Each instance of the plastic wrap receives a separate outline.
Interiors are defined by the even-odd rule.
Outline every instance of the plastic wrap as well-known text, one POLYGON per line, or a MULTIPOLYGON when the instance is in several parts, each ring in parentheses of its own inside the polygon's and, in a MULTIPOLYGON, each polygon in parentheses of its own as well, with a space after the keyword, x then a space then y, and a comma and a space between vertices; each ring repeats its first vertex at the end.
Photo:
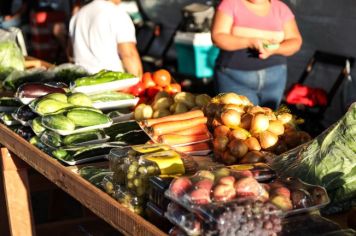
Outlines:
POLYGON ((307 143, 289 151, 279 156, 272 161, 271 165, 277 172, 284 176, 290 176, 297 177, 308 183, 318 185, 325 187, 331 200, 331 203, 324 212, 331 213, 338 212, 347 209, 356 204, 355 198, 356 196, 356 150, 355 146, 356 140, 356 103, 354 103, 343 117, 337 122, 314 139, 307 143))
POLYGON ((170 200, 166 198, 164 194, 167 189, 168 189, 171 182, 173 178, 171 177, 162 177, 154 176, 149 178, 149 182, 148 197, 150 201, 162 209, 167 209, 168 203, 169 205, 170 200))
POLYGON ((12 32, 1 29, 0 30, 0 79, 1 81, 5 77, 13 70, 23 71, 25 66, 24 65, 24 58, 20 49, 16 43, 16 32, 12 32))
POLYGON ((283 215, 286 216, 310 212, 321 208, 329 203, 329 199, 326 190, 322 187, 307 184, 297 179, 292 178, 276 179, 268 183, 259 183, 254 177, 253 170, 249 171, 243 170, 233 170, 226 168, 222 168, 212 171, 200 171, 190 177, 181 177, 173 180, 169 188, 165 193, 167 197, 180 205, 193 212, 198 211, 207 206, 209 207, 226 203, 237 202, 242 202, 248 200, 265 202, 269 201, 283 211, 283 215))
POLYGON ((224 203, 216 205, 211 205, 199 208, 199 211, 194 213, 186 211, 176 204, 172 203, 167 207, 166 217, 173 223, 180 227, 188 235, 207 235, 211 236, 216 235, 226 235, 230 236, 237 235, 241 236, 248 235, 275 235, 282 230, 281 221, 281 212, 272 203, 266 203, 249 201, 224 203))

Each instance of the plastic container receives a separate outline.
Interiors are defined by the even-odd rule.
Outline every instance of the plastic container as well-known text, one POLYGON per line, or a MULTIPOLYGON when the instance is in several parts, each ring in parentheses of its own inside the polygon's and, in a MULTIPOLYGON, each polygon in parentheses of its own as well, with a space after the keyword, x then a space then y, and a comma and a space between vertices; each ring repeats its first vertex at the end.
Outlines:
POLYGON ((13 118, 21 123, 21 125, 25 126, 29 126, 29 121, 37 117, 37 114, 32 111, 28 105, 24 105, 16 109, 12 114, 13 118))
POLYGON ((16 125, 20 124, 20 122, 14 119, 12 115, 4 112, 2 113, 0 113, 0 119, 5 125, 10 126, 16 125))
POLYGON ((83 86, 78 87, 72 86, 71 87, 72 92, 79 92, 87 94, 94 94, 103 92, 108 91, 117 91, 125 89, 130 87, 138 83, 141 80, 138 78, 131 78, 127 79, 124 79, 111 82, 93 85, 83 86))
POLYGON ((116 200, 131 211, 137 214, 142 215, 144 214, 144 198, 141 198, 137 196, 133 193, 122 186, 118 186, 118 187, 115 191, 114 196, 116 200))
POLYGON ((277 179, 272 182, 268 184, 267 188, 269 189, 269 200, 274 204, 284 210, 284 215, 288 216, 305 213, 312 212, 321 208, 329 204, 330 202, 326 189, 320 186, 307 184, 299 179, 290 177, 286 178, 277 179))
POLYGON ((171 177, 162 177, 154 176, 149 178, 149 182, 148 197, 150 201, 162 209, 167 209, 168 203, 169 205, 170 200, 165 197, 164 192, 168 189, 171 182, 173 178, 171 177))
POLYGON ((277 177, 277 173, 268 165, 264 163, 256 163, 252 164, 242 164, 227 166, 231 171, 244 172, 249 175, 253 176, 259 182, 269 182, 276 178, 277 177))
POLYGON ((139 98, 133 98, 135 99, 130 99, 114 101, 100 102, 95 102, 93 103, 93 107, 101 110, 105 110, 116 109, 121 108, 132 107, 136 106, 139 100, 139 98))
POLYGON ((307 184, 297 179, 290 178, 284 179, 277 179, 270 183, 259 183, 253 176, 252 172, 232 170, 225 168, 221 168, 213 171, 200 171, 190 177, 181 177, 173 180, 169 188, 165 193, 165 196, 189 210, 194 211, 202 207, 218 205, 231 202, 239 202, 248 200, 265 202, 269 201, 278 207, 283 211, 284 216, 288 216, 298 214, 309 212, 319 209, 327 205, 330 201, 326 191, 323 187, 307 184))
POLYGON ((169 204, 165 215, 170 221, 178 226, 188 235, 275 235, 280 232, 282 228, 281 221, 281 211, 272 204, 267 202, 267 203, 248 201, 238 202, 223 203, 216 205, 210 205, 197 208, 195 212, 186 211, 174 203, 169 204))
POLYGON ((191 235, 200 235, 202 234, 202 230, 201 228, 202 224, 201 219, 197 217, 194 213, 188 211, 177 204, 173 202, 171 202, 167 207, 167 212, 166 210, 165 217, 173 224, 179 226, 186 234, 191 235))
POLYGON ((219 204, 222 202, 229 202, 250 199, 264 201, 268 200, 268 193, 264 186, 255 179, 250 171, 241 171, 231 170, 227 168, 220 168, 212 171, 203 170, 190 177, 181 177, 173 180, 169 188, 165 193, 168 198, 180 204, 188 209, 192 209, 201 206, 219 204))
POLYGON ((173 225, 166 219, 164 215, 165 211, 152 202, 148 202, 146 206, 145 213, 146 211, 146 218, 153 224, 162 230, 166 232, 168 232, 170 228, 172 228, 173 225))
POLYGON ((214 46, 212 42, 210 33, 199 33, 177 32, 177 33, 174 39, 177 54, 178 64, 178 72, 188 75, 197 77, 199 79, 203 78, 212 77, 214 72, 215 61, 220 50, 214 46))

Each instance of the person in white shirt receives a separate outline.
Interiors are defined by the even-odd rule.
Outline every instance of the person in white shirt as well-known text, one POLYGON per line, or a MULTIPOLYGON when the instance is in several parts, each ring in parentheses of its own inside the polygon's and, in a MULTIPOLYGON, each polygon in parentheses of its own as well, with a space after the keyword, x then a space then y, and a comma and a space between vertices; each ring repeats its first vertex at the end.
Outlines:
POLYGON ((135 28, 133 23, 127 12, 124 11, 119 5, 122 0, 95 0, 80 9, 70 20, 69 33, 71 38, 72 48, 68 54, 73 54, 73 59, 75 63, 80 65, 87 69, 89 73, 95 73, 103 69, 115 71, 125 71, 141 77, 142 73, 142 64, 136 46, 135 28))

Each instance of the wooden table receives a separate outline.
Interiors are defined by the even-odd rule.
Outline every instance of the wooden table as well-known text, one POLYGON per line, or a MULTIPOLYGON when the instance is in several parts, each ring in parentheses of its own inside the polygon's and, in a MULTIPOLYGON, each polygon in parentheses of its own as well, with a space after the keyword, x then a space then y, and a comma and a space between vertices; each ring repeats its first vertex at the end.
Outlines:
MULTIPOLYGON (((114 199, 90 183, 74 172, 72 168, 64 166, 56 160, 52 158, 29 143, 5 126, 0 124, 0 142, 5 148, 1 148, 1 157, 4 191, 0 197, 0 204, 2 199, 6 199, 7 211, 7 217, 9 221, 10 232, 14 236, 20 236, 35 235, 30 199, 29 195, 28 182, 26 175, 26 166, 27 164, 40 173, 53 183, 76 199, 82 204, 88 208, 123 234, 128 235, 158 236, 166 234, 138 215, 130 211, 119 203, 114 199)), ((0 215, 0 227, 3 222, 4 218, 0 215)))

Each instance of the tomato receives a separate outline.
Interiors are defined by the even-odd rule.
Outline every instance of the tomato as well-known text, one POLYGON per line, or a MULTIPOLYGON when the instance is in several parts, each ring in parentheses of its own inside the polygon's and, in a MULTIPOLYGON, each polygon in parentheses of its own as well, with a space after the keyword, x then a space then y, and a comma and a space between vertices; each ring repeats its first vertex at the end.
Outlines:
POLYGON ((170 73, 166 70, 165 69, 161 69, 156 71, 153 73, 153 81, 158 85, 162 87, 164 87, 168 86, 171 82, 171 77, 170 73))
POLYGON ((146 97, 142 96, 140 96, 139 99, 138 103, 135 105, 138 106, 140 104, 144 103, 148 102, 147 101, 146 97))
POLYGON ((145 88, 147 89, 147 88, 155 86, 156 84, 153 80, 152 73, 148 72, 145 72, 142 77, 142 81, 144 85, 145 88))
POLYGON ((167 93, 171 94, 175 94, 176 93, 181 92, 181 88, 180 84, 176 83, 172 83, 174 84, 171 84, 165 87, 164 89, 167 93))
POLYGON ((143 83, 141 82, 138 83, 130 88, 130 93, 137 97, 138 96, 143 95, 144 91, 145 93, 145 88, 143 83))
POLYGON ((151 98, 153 98, 158 92, 163 90, 163 88, 159 86, 156 85, 156 86, 151 87, 147 89, 147 96, 151 98))

